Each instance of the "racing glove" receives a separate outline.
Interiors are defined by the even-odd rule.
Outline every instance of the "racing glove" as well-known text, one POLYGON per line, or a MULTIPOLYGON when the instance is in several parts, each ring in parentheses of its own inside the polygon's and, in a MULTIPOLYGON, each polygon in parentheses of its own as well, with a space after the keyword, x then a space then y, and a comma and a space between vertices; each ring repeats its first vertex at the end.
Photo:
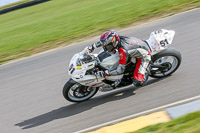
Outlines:
POLYGON ((88 50, 90 54, 91 53, 94 51, 94 47, 95 43, 90 46, 88 46, 88 50))
POLYGON ((97 48, 101 46, 101 42, 99 41, 95 43, 94 43, 90 46, 88 46, 88 50, 91 54, 93 52, 95 48, 97 48))

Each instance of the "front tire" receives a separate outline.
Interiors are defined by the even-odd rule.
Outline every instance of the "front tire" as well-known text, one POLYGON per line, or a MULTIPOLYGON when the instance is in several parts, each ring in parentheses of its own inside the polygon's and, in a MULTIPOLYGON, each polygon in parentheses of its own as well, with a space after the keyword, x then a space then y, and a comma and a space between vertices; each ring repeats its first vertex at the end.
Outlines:
POLYGON ((159 78, 166 77, 170 75, 176 71, 179 67, 181 63, 182 57, 181 58, 181 53, 173 48, 168 48, 152 56, 152 61, 154 65, 157 65, 166 66, 166 69, 161 69, 163 70, 157 69, 156 71, 156 68, 151 68, 150 73, 152 73, 148 76, 155 78, 159 78))
POLYGON ((71 79, 64 85, 63 90, 63 95, 65 98, 67 100, 71 102, 82 102, 87 100, 94 96, 97 93, 98 89, 99 88, 84 86, 76 82, 72 79, 71 79))

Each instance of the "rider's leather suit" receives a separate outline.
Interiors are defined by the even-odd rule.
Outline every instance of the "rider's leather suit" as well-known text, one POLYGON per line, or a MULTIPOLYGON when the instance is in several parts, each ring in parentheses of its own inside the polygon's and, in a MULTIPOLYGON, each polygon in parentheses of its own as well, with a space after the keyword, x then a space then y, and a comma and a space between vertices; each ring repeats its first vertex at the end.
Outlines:
MULTIPOLYGON (((133 79, 137 82, 143 83, 144 75, 145 73, 150 60, 151 60, 151 55, 150 57, 151 51, 147 43, 146 42, 134 37, 118 36, 120 37, 120 41, 118 44, 117 48, 119 52, 119 58, 120 56, 119 64, 116 68, 109 70, 109 74, 112 75, 118 75, 123 73, 125 69, 126 64, 131 58, 136 59, 137 63, 136 62, 136 67, 134 72, 133 79)), ((96 48, 101 46, 101 44, 99 43, 94 43, 93 48, 96 48)))

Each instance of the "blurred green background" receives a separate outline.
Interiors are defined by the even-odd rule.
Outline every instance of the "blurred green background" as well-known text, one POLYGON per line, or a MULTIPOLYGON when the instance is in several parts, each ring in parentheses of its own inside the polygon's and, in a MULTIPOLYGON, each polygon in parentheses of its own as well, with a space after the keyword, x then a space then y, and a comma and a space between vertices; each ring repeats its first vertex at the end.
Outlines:
POLYGON ((200 6, 200 0, 122 0, 104 0, 106 1, 98 0, 53 0, 37 5, 21 9, 4 14, 0 15, 0 64, 4 63, 10 60, 26 56, 60 46, 63 42, 69 42, 76 39, 82 38, 89 35, 96 35, 108 29, 112 29, 120 27, 124 27, 129 25, 137 21, 146 20, 150 18, 158 17, 168 13, 174 13, 183 9, 195 8, 200 6))

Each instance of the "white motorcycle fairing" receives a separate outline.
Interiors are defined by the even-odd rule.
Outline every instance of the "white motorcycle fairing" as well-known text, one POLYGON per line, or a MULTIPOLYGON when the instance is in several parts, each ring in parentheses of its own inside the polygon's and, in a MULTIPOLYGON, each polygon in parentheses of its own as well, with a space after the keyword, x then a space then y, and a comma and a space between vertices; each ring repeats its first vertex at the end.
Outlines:
POLYGON ((102 49, 99 54, 90 54, 86 55, 86 51, 88 48, 86 47, 83 51, 74 55, 71 60, 69 65, 69 69, 68 72, 70 77, 75 81, 85 86, 100 87, 107 86, 109 86, 102 81, 105 79, 113 81, 114 81, 123 77, 123 75, 112 76, 108 76, 102 77, 97 73, 88 74, 87 71, 88 71, 94 68, 97 62, 100 62, 100 65, 106 69, 110 69, 115 67, 118 65, 119 59, 118 52, 114 53, 116 54, 110 53, 110 57, 107 57, 102 61, 99 60, 98 55, 102 53, 103 51, 102 49), (86 57, 90 57, 90 59, 86 59, 86 57), (82 61, 85 60, 87 61, 82 61))

